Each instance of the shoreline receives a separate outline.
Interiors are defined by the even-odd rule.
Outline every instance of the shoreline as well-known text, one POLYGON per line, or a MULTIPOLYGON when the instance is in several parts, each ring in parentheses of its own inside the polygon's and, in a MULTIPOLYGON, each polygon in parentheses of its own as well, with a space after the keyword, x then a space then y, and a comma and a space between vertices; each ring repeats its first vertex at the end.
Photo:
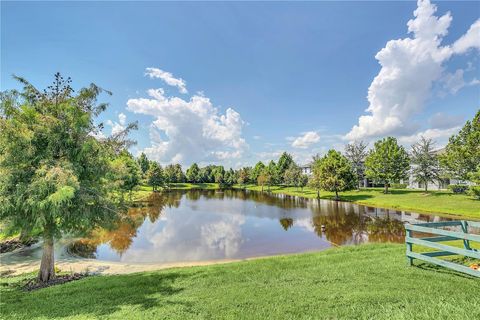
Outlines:
MULTIPOLYGON (((62 258, 55 261, 55 265, 61 272, 74 273, 83 273, 87 272, 97 275, 119 275, 162 270, 176 268, 187 268, 214 265, 219 265, 272 258, 277 257, 283 257, 313 253, 323 252, 336 249, 342 247, 332 243, 332 247, 318 250, 310 250, 302 252, 297 252, 269 255, 254 256, 246 258, 230 259, 191 261, 160 263, 132 263, 91 259, 76 257, 62 258)), ((40 264, 40 259, 33 261, 28 261, 9 264, 4 264, 0 262, 0 277, 17 276, 28 273, 38 272, 40 264)))

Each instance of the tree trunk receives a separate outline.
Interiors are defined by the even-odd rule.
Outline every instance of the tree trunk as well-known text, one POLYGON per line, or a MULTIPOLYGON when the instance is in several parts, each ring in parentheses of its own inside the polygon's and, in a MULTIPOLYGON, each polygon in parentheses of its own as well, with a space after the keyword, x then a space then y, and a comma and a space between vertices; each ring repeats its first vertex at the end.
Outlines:
POLYGON ((317 191, 317 198, 320 199, 320 192, 318 188, 317 191))
POLYGON ((335 190, 335 195, 336 193, 335 200, 338 201, 339 199, 338 192, 339 191, 335 190))
POLYGON ((428 192, 428 181, 426 181, 425 184, 425 192, 428 192))
POLYGON ((388 184, 386 181, 384 188, 385 186, 384 193, 387 194, 388 192, 388 184))
POLYGON ((45 230, 44 236, 43 253, 41 261, 40 269, 38 277, 39 281, 43 282, 47 282, 55 277, 54 262, 54 242, 53 235, 49 232, 45 230))

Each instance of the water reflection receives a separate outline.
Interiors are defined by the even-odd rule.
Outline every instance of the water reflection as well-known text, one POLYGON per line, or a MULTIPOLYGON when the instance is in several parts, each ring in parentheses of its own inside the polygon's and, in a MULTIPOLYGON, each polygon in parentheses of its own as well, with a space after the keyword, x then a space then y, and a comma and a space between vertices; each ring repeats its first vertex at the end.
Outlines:
POLYGON ((238 190, 195 190, 193 191, 174 191, 162 194, 153 194, 149 200, 130 209, 127 218, 119 222, 114 230, 97 229, 92 232, 89 237, 71 243, 68 248, 70 253, 96 259, 136 263, 151 262, 155 263, 245 258, 247 257, 319 250, 335 245, 358 244, 370 241, 381 242, 404 242, 404 222, 439 221, 445 218, 393 210, 378 209, 349 203, 324 200, 312 200, 289 196, 238 190))
MULTIPOLYGON (((186 192, 171 192, 164 194, 154 194, 149 201, 142 206, 130 209, 130 219, 121 223, 115 231, 96 230, 91 236, 76 243, 72 249, 80 245, 78 253, 86 249, 87 256, 95 256, 99 259, 144 262, 163 262, 234 258, 270 254, 303 251, 329 247, 332 243, 338 245, 362 243, 368 241, 383 241, 403 242, 404 234, 402 212, 369 208, 348 203, 306 199, 288 196, 244 191, 204 191, 197 190, 186 192), (278 224, 272 224, 276 219, 286 234, 279 234, 278 224)), ((423 219, 418 215, 412 219, 423 219)))

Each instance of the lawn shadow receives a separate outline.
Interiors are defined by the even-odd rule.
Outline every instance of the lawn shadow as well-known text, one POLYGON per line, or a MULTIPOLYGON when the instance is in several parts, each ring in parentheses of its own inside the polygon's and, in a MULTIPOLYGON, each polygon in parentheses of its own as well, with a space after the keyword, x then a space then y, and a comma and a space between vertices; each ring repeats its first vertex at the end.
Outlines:
POLYGON ((177 284, 190 276, 184 273, 175 272, 161 273, 143 273, 115 276, 95 276, 64 284, 29 292, 24 292, 17 286, 2 292, 2 298, 0 304, 1 313, 4 318, 20 318, 25 319, 48 318, 59 318, 75 316, 95 317, 103 318, 122 309, 127 308, 147 310, 151 308, 172 307, 181 307, 185 313, 191 313, 191 303, 182 300, 177 296, 185 289, 177 284), (23 309, 13 308, 13 306, 18 306, 18 300, 22 300, 24 305, 38 305, 34 313, 27 308, 23 309))

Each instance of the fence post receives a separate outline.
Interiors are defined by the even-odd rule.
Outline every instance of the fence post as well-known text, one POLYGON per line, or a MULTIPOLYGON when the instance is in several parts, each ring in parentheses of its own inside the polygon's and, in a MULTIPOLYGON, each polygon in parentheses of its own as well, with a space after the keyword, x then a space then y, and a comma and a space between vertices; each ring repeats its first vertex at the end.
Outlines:
POLYGON ((408 238, 412 237, 411 236, 411 232, 413 231, 407 229, 407 237, 406 248, 407 260, 407 264, 408 266, 412 266, 413 264, 413 258, 409 256, 409 253, 412 252, 413 244, 409 242, 408 243, 408 238))
MULTIPOLYGON (((466 221, 461 221, 461 226, 462 230, 464 233, 468 233, 468 222, 466 221)), ((464 248, 468 250, 471 250, 470 243, 470 241, 466 239, 463 240, 464 246, 464 248)))

